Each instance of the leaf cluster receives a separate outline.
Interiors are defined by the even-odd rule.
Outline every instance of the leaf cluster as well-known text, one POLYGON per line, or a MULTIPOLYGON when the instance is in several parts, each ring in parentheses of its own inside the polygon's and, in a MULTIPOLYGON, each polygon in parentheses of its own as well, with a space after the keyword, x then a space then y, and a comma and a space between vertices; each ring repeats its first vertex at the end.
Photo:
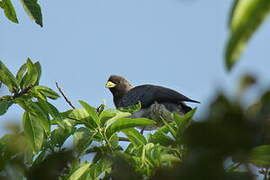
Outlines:
MULTIPOLYGON (((231 100, 221 93, 217 97, 211 104, 209 114, 199 121, 192 121, 196 108, 185 115, 171 114, 171 120, 163 120, 163 126, 154 131, 149 132, 145 135, 139 132, 138 127, 151 126, 156 124, 155 120, 144 118, 132 118, 132 113, 140 109, 140 104, 132 107, 123 109, 106 109, 105 104, 96 108, 83 101, 79 101, 82 107, 60 112, 48 99, 54 100, 59 97, 57 93, 48 87, 40 85, 41 65, 28 59, 21 67, 15 75, 0 61, 0 82, 9 89, 10 95, 0 97, 1 115, 5 114, 10 106, 17 103, 24 111, 22 118, 23 130, 4 135, 0 140, 0 178, 9 179, 15 176, 19 179, 91 179, 95 180, 102 179, 112 179, 116 180, 127 179, 189 179, 237 179, 254 180, 254 173, 248 168, 251 164, 259 168, 263 174, 267 176, 270 159, 269 109, 270 101, 270 91, 265 92, 258 101, 247 108, 242 106, 238 98, 231 100)), ((251 77, 245 77, 241 82, 241 94, 257 80, 251 77)))

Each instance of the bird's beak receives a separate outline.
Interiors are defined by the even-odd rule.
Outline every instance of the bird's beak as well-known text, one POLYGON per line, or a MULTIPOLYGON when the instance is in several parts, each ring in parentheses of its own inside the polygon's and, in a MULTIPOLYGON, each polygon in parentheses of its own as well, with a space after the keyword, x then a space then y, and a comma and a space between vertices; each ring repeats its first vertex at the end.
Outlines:
POLYGON ((110 81, 108 81, 105 86, 107 88, 112 88, 116 86, 116 84, 110 81))

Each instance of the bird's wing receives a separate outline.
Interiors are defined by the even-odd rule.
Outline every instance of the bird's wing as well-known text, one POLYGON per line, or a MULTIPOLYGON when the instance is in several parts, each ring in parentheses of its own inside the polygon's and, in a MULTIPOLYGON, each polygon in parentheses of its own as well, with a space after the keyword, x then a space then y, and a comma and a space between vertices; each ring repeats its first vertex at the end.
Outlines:
POLYGON ((191 99, 171 89, 159 86, 151 85, 140 85, 142 86, 137 86, 133 88, 125 94, 121 100, 120 106, 125 107, 129 106, 139 103, 137 102, 141 102, 142 107, 147 107, 156 102, 162 103, 163 102, 174 103, 178 104, 181 102, 185 101, 190 102, 194 102, 198 103, 200 102, 191 99))

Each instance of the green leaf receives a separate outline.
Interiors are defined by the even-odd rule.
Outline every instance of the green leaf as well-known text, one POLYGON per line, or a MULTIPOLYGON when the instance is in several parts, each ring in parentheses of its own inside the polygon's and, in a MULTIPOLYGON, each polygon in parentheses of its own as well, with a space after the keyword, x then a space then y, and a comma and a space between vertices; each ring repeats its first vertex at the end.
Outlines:
POLYGON ((27 101, 26 104, 27 108, 25 110, 29 112, 36 120, 37 121, 39 121, 42 126, 43 127, 45 132, 48 134, 50 133, 50 127, 51 129, 50 124, 51 126, 49 119, 48 113, 44 107, 37 102, 27 101))
POLYGON ((15 77, 14 76, 4 64, 1 60, 0 63, 0 82, 1 82, 6 85, 11 92, 18 91, 18 85, 15 77))
POLYGON ((125 112, 117 111, 115 116, 110 119, 106 121, 105 126, 106 127, 108 127, 116 121, 121 118, 129 117, 131 114, 127 112, 125 112))
POLYGON ((258 165, 262 165, 269 166, 270 164, 270 145, 263 145, 261 146, 255 147, 251 152, 249 158, 248 157, 248 162, 258 165))
POLYGON ((73 138, 73 142, 75 149, 75 150, 78 154, 82 154, 89 145, 91 144, 93 135, 95 134, 93 133, 88 129, 84 127, 81 127, 75 131, 73 138))
POLYGON ((97 113, 96 108, 95 108, 91 106, 85 102, 83 101, 79 101, 79 102, 84 108, 92 119, 96 124, 98 126, 100 126, 100 120, 97 113))
POLYGON ((44 111, 49 114, 54 118, 61 118, 61 115, 57 109, 57 108, 47 101, 45 101, 41 99, 39 99, 37 103, 43 110, 44 111))
POLYGON ((0 103, 0 115, 2 115, 6 113, 8 109, 13 103, 9 101, 7 101, 1 100, 0 103))
POLYGON ((23 78, 26 74, 27 70, 27 64, 26 63, 22 65, 18 71, 16 77, 18 84, 22 87, 21 83, 22 83, 23 78))
POLYGON ((37 86, 39 83, 39 82, 41 75, 42 72, 41 65, 39 62, 35 62, 37 63, 34 63, 36 71, 37 69, 38 75, 38 76, 36 84, 37 86))
POLYGON ((135 129, 131 128, 129 129, 125 129, 121 131, 129 138, 129 140, 137 146, 144 145, 148 142, 147 141, 144 136, 135 129))
POLYGON ((108 138, 109 137, 114 133, 125 129, 141 126, 152 125, 156 124, 155 123, 155 121, 145 118, 139 118, 135 119, 129 118, 120 118, 115 121, 109 126, 106 129, 108 138))
POLYGON ((121 111, 126 112, 133 113, 140 110, 141 108, 141 102, 138 102, 140 103, 127 107, 123 107, 117 108, 121 111))
POLYGON ((64 118, 69 118, 79 120, 83 120, 87 118, 88 116, 89 118, 89 115, 85 109, 74 109, 66 111, 62 113, 61 112, 61 116, 64 118))
POLYGON ((111 168, 109 167, 111 167, 111 163, 103 159, 94 164, 92 164, 88 172, 89 173, 91 178, 88 179, 91 179, 95 180, 103 173, 109 172, 111 168))
POLYGON ((35 86, 32 90, 33 92, 37 94, 39 93, 46 97, 50 98, 51 99, 56 99, 60 97, 55 91, 45 86, 44 86, 38 85, 40 86, 35 86))
POLYGON ((27 61, 26 66, 27 64, 27 73, 25 78, 25 82, 24 80, 23 83, 22 88, 26 88, 30 86, 34 86, 37 83, 39 74, 38 73, 38 69, 37 71, 36 67, 30 59, 28 57, 27 61))
POLYGON ((109 144, 111 145, 112 149, 116 150, 119 149, 117 150, 122 150, 122 147, 119 146, 119 138, 117 134, 112 135, 109 139, 109 144))
POLYGON ((82 164, 69 178, 69 180, 76 180, 80 179, 81 175, 82 177, 83 175, 87 170, 90 166, 91 164, 87 162, 86 162, 82 163, 82 164))
POLYGON ((229 71, 238 60, 247 43, 254 33, 260 26, 269 14, 270 10, 270 0, 237 0, 233 6, 231 17, 229 24, 230 24, 231 34, 227 44, 225 56, 227 70, 228 69, 229 71))
POLYGON ((173 123, 169 123, 161 117, 161 119, 165 125, 166 126, 168 127, 169 131, 172 135, 175 139, 176 137, 176 128, 173 128, 175 127, 171 124, 173 123))
POLYGON ((5 14, 8 19, 15 23, 18 23, 18 18, 17 20, 16 12, 12 4, 11 0, 2 0, 1 3, 2 5, 1 6, 4 10, 4 12, 5 14))
POLYGON ((42 127, 37 119, 33 117, 30 113, 26 112, 25 112, 23 116, 23 120, 24 132, 25 135, 29 141, 31 145, 33 152, 36 153, 41 149, 43 143, 44 137, 44 132, 42 127))
MULTIPOLYGON (((83 124, 89 128, 91 129, 95 129, 97 127, 95 122, 89 116, 89 115, 86 110, 82 108, 83 109, 74 109, 70 110, 60 113, 60 115, 61 119, 65 119, 71 121, 69 122, 73 122, 73 125, 79 124, 83 124)), ((61 124, 61 122, 59 122, 59 118, 54 117, 54 119, 52 121, 53 124, 61 124)))
POLYGON ((180 128, 184 125, 184 124, 189 123, 195 112, 196 112, 197 108, 195 108, 193 109, 187 113, 183 116, 181 116, 175 113, 173 115, 173 119, 176 123, 179 129, 180 128))
POLYGON ((153 133, 155 134, 150 134, 149 137, 149 142, 151 142, 155 144, 159 144, 166 147, 169 146, 175 145, 176 144, 175 140, 163 132, 162 131, 158 131, 158 132, 153 133))
POLYGON ((43 25, 42 18, 42 14, 40 6, 37 1, 38 0, 21 0, 21 2, 23 5, 24 9, 30 18, 33 19, 36 23, 42 27, 43 25))
POLYGON ((191 123, 191 119, 196 111, 198 109, 196 108, 193 109, 183 116, 181 116, 179 115, 174 113, 173 115, 173 119, 174 119, 176 123, 178 128, 177 127, 176 137, 179 143, 180 142, 181 142, 185 131, 191 123))
POLYGON ((51 136, 51 142, 53 146, 60 147, 64 144, 67 138, 74 133, 75 129, 73 125, 68 122, 67 120, 63 120, 62 122, 61 120, 61 126, 57 127, 56 129, 52 131, 51 136))
POLYGON ((110 119, 117 115, 118 111, 114 109, 106 109, 108 110, 103 110, 99 115, 100 120, 101 124, 101 126, 105 125, 106 122, 110 119))
POLYGON ((162 162, 166 163, 171 162, 179 162, 180 161, 179 157, 177 157, 171 154, 162 154, 160 157, 162 162))

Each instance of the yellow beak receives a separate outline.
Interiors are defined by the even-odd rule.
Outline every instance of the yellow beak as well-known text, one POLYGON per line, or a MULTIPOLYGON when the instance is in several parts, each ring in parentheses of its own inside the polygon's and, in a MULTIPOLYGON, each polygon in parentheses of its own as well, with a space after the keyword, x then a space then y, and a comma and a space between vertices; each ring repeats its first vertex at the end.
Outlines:
POLYGON ((108 81, 105 86, 107 88, 112 88, 116 86, 116 84, 110 81, 108 81))

